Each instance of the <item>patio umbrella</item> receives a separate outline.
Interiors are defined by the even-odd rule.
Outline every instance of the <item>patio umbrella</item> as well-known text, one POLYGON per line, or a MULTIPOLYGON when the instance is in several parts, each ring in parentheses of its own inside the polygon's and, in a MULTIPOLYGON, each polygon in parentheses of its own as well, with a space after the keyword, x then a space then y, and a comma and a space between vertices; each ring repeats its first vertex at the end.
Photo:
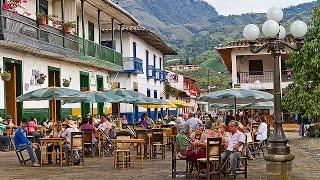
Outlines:
POLYGON ((38 89, 22 95, 16 98, 17 103, 18 102, 27 101, 32 101, 51 100, 65 100, 80 99, 84 99, 85 97, 85 95, 80 91, 72 89, 57 87, 47 87, 49 88, 44 88, 38 89))
POLYGON ((265 102, 259 102, 247 105, 243 108, 247 109, 272 109, 274 107, 274 103, 271 101, 267 101, 265 102))
MULTIPOLYGON (((80 91, 72 89, 57 87, 47 87, 49 88, 44 88, 38 89, 22 95, 16 98, 17 103, 18 102, 27 101, 32 101, 51 100, 65 100, 80 99, 84 99, 85 97, 85 95, 80 91)), ((51 117, 54 122, 56 121, 56 119, 55 115, 51 115, 54 117, 51 117)))
POLYGON ((134 109, 135 105, 140 104, 138 105, 147 104, 154 104, 152 105, 160 104, 154 98, 150 98, 143 94, 139 92, 133 90, 119 89, 114 89, 116 90, 111 90, 105 91, 105 94, 109 96, 119 96, 125 100, 121 101, 122 103, 126 103, 133 104, 132 118, 134 124, 134 118, 135 114, 134 109))
POLYGON ((85 95, 85 98, 80 98, 78 99, 76 98, 68 100, 65 100, 64 103, 75 103, 80 102, 91 103, 92 111, 92 115, 93 113, 93 103, 105 103, 103 102, 115 103, 122 102, 124 99, 121 97, 116 95, 108 96, 105 92, 99 91, 87 91, 82 93, 85 95))
POLYGON ((232 104, 230 103, 234 102, 235 113, 236 111, 236 107, 237 101, 243 104, 269 100, 272 100, 274 96, 272 94, 265 92, 255 90, 241 89, 224 89, 226 90, 221 90, 213 92, 200 96, 197 100, 208 102, 214 102, 232 104))

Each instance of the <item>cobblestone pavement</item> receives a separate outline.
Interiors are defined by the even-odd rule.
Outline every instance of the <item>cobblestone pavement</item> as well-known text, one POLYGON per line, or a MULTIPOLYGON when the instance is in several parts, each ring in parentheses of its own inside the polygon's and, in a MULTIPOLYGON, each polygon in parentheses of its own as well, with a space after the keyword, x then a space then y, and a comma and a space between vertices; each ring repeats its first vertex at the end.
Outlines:
MULTIPOLYGON (((122 170, 112 168, 112 158, 85 158, 86 167, 78 166, 68 167, 48 166, 37 168, 30 167, 29 163, 27 167, 20 166, 14 152, 0 153, 0 180, 15 179, 50 179, 57 179, 61 180, 68 179, 75 179, 79 180, 84 179, 99 179, 114 180, 127 179, 134 180, 138 179, 153 180, 162 180, 171 179, 171 162, 170 151, 167 151, 165 160, 157 159, 145 159, 145 169, 140 169, 139 160, 136 160, 133 168, 122 170)), ((320 175, 320 139, 312 138, 298 138, 295 131, 294 132, 286 133, 288 138, 291 142, 291 151, 296 157, 293 162, 293 179, 302 180, 319 179, 320 175)), ((261 179, 266 179, 266 164, 262 156, 252 161, 248 161, 248 179, 252 180, 261 179)), ((243 175, 239 175, 236 179, 244 179, 243 175)), ((178 165, 183 168, 185 164, 182 163, 178 165)), ((176 179, 185 179, 185 177, 179 177, 176 179)), ((228 177, 224 179, 232 179, 228 177)))

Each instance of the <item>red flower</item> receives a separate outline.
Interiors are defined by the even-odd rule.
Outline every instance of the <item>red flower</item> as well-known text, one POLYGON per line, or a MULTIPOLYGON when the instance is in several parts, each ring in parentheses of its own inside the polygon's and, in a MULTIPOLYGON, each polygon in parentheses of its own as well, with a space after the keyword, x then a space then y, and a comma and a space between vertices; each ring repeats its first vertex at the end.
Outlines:
POLYGON ((4 2, 2 6, 2 10, 3 9, 5 10, 10 9, 11 6, 10 5, 8 2, 4 2))

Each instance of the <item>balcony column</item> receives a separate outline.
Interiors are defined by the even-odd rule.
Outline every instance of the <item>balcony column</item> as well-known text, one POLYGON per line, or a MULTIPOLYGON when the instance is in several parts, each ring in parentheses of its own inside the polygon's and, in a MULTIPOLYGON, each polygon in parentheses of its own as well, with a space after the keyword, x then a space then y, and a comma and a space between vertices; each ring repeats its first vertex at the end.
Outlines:
MULTIPOLYGON (((39 3, 40 5, 39 0, 36 0, 36 13, 39 13, 40 8, 39 5, 39 3)), ((37 23, 37 37, 38 41, 40 38, 40 32, 39 23, 37 23)), ((1 8, 2 6, 2 1, 1 3, 1 8)))
MULTIPOLYGON (((64 0, 61 0, 61 19, 63 23, 65 21, 64 12, 64 0)), ((63 29, 63 47, 65 47, 65 33, 63 29)))
POLYGON ((82 33, 83 47, 83 53, 84 57, 86 55, 85 42, 85 34, 84 19, 84 0, 81 0, 81 19, 82 23, 81 21, 82 25, 82 33))
POLYGON ((98 25, 99 35, 98 33, 99 37, 99 44, 101 44, 101 24, 100 20, 101 16, 101 11, 99 8, 98 13, 98 25))
MULTIPOLYGON (((115 50, 114 38, 115 34, 114 25, 114 18, 111 18, 112 28, 112 49, 115 50)), ((115 53, 113 50, 113 63, 115 63, 115 53)))
POLYGON ((120 24, 120 49, 122 56, 123 54, 123 24, 120 24))
MULTIPOLYGON (((237 58, 235 53, 233 52, 231 52, 232 69, 232 89, 234 86, 234 84, 238 84, 237 73, 237 58)), ((240 78, 239 81, 240 83, 240 78)))

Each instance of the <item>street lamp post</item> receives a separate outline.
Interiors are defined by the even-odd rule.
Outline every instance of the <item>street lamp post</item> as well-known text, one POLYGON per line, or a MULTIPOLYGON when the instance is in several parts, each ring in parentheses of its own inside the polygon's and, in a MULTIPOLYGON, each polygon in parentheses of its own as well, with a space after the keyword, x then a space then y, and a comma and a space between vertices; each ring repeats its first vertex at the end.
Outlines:
POLYGON ((291 25, 290 30, 291 33, 294 37, 294 43, 290 44, 284 41, 286 35, 286 31, 284 27, 278 23, 283 19, 283 11, 279 8, 273 7, 268 10, 267 15, 268 20, 264 22, 262 26, 262 30, 263 34, 267 37, 265 43, 257 47, 257 40, 260 34, 260 30, 256 25, 252 24, 247 25, 244 29, 243 32, 244 37, 249 41, 249 45, 251 53, 258 53, 265 50, 273 56, 274 60, 274 107, 274 131, 272 135, 269 140, 268 155, 264 156, 267 161, 268 180, 269 179, 288 177, 290 179, 291 166, 291 162, 295 156, 290 154, 290 149, 288 145, 288 141, 284 133, 282 125, 281 112, 281 88, 279 62, 279 58, 282 52, 285 52, 285 49, 288 48, 294 51, 298 51, 302 48, 303 42, 303 37, 307 32, 307 26, 304 22, 300 21, 296 21, 291 25), (282 167, 277 166, 278 162, 282 162, 282 167), (277 169, 276 173, 272 172, 275 167, 277 169), (282 168, 283 172, 279 169, 277 168, 282 168))

